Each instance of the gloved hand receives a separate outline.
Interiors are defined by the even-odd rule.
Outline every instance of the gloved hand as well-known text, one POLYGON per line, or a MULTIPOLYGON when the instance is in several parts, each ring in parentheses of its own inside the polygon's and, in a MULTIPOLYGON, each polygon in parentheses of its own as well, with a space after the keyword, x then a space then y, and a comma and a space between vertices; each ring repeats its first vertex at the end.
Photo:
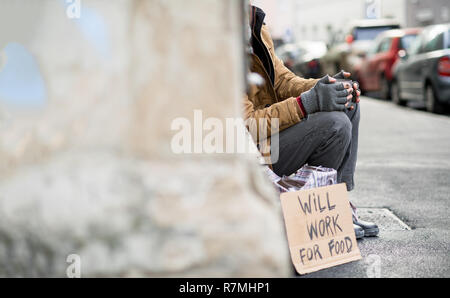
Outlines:
MULTIPOLYGON (((354 95, 351 103, 350 101, 347 107, 349 110, 353 110, 355 105, 355 103, 359 103, 360 101, 361 90, 359 88, 359 84, 357 81, 353 81, 351 87, 357 92, 354 92, 354 95)), ((351 73, 342 70, 332 77, 338 80, 346 80, 350 78, 351 77, 351 73)))
POLYGON ((360 101, 361 90, 359 88, 359 83, 355 81, 353 81, 353 89, 357 91, 353 92, 354 95, 351 102, 350 100, 347 104, 347 108, 349 111, 353 111, 356 107, 356 106, 360 101))
POLYGON ((356 90, 357 96, 356 98, 353 98, 353 102, 355 103, 359 103, 360 101, 361 90, 360 89, 359 82, 355 81, 353 81, 353 88, 356 90))
POLYGON ((305 110, 307 114, 312 114, 318 112, 345 111, 345 104, 347 103, 349 95, 352 89, 345 89, 344 84, 340 83, 337 84, 335 79, 328 76, 325 76, 317 82, 315 86, 311 89, 301 94, 301 101, 305 110))

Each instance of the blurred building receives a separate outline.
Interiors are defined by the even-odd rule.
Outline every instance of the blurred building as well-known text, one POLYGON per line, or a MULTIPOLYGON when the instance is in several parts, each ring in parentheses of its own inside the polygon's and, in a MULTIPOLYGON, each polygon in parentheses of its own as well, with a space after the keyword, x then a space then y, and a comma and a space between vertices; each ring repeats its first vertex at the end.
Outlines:
POLYGON ((272 37, 275 41, 282 40, 286 42, 292 41, 294 37, 293 32, 295 21, 296 11, 292 9, 296 1, 290 0, 250 0, 252 4, 261 8, 265 11, 266 15, 266 23, 271 31, 272 37))
POLYGON ((446 0, 428 0, 424 1, 414 0, 407 0, 406 11, 406 15, 407 25, 411 27, 429 25, 442 23, 446 23, 450 22, 450 1, 446 0))
POLYGON ((289 39, 290 35, 296 40, 302 40, 331 41, 329 39, 344 38, 349 22, 360 19, 368 19, 387 18, 396 20, 404 27, 411 27, 450 22, 450 4, 448 0, 344 0, 337 1, 323 0, 252 0, 253 4, 261 7, 267 14, 267 22, 275 39, 289 39))
POLYGON ((349 23, 355 20, 364 19, 391 18, 396 20, 403 25, 405 24, 405 13, 404 0, 374 0, 370 1, 364 0, 345 0, 339 1, 317 0, 304 0, 302 1, 296 1, 296 5, 295 9, 297 13, 295 28, 296 36, 298 39, 330 41, 330 39, 336 38, 336 35, 342 39, 348 30, 349 23))

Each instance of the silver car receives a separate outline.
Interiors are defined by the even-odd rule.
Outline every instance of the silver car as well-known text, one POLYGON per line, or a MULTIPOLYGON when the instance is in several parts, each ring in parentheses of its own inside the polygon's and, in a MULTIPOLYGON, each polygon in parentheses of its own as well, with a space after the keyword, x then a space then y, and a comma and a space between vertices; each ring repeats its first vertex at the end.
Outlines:
POLYGON ((403 105, 408 101, 423 101, 428 111, 437 113, 441 113, 450 103, 450 24, 427 26, 413 43, 407 53, 403 50, 399 52, 400 58, 394 68, 394 79, 392 85, 392 100, 398 104, 403 105))

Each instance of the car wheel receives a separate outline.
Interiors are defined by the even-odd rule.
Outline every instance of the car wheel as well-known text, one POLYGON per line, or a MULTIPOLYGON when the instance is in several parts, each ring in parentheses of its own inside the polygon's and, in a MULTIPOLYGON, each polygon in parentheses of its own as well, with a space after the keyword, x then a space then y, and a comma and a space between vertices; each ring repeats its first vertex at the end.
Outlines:
POLYGON ((441 104, 437 101, 433 87, 430 84, 426 86, 425 91, 425 100, 426 108, 428 112, 437 113, 442 113, 444 109, 443 105, 441 104))
POLYGON ((381 98, 387 100, 391 98, 391 87, 389 81, 384 77, 386 76, 381 76, 380 81, 381 88, 380 93, 381 98))
POLYGON ((397 81, 394 80, 391 85, 391 95, 392 101, 396 104, 401 106, 405 106, 407 102, 401 98, 401 94, 400 87, 397 81))

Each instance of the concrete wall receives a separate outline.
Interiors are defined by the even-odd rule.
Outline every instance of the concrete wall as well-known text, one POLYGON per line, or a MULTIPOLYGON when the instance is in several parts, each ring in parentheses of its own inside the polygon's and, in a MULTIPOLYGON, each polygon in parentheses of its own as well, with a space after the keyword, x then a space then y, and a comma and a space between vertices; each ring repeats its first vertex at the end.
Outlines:
POLYGON ((80 19, 70 19, 67 14, 68 4, 64 1, 0 0, 0 49, 2 60, 0 72, 0 276, 66 276, 68 256, 74 254, 81 257, 81 276, 286 276, 292 273, 278 198, 251 154, 218 154, 176 155, 171 151, 172 121, 178 117, 193 118, 194 109, 202 109, 204 118, 215 116, 219 119, 240 116, 243 81, 241 1, 173 0, 83 0, 80 19))

